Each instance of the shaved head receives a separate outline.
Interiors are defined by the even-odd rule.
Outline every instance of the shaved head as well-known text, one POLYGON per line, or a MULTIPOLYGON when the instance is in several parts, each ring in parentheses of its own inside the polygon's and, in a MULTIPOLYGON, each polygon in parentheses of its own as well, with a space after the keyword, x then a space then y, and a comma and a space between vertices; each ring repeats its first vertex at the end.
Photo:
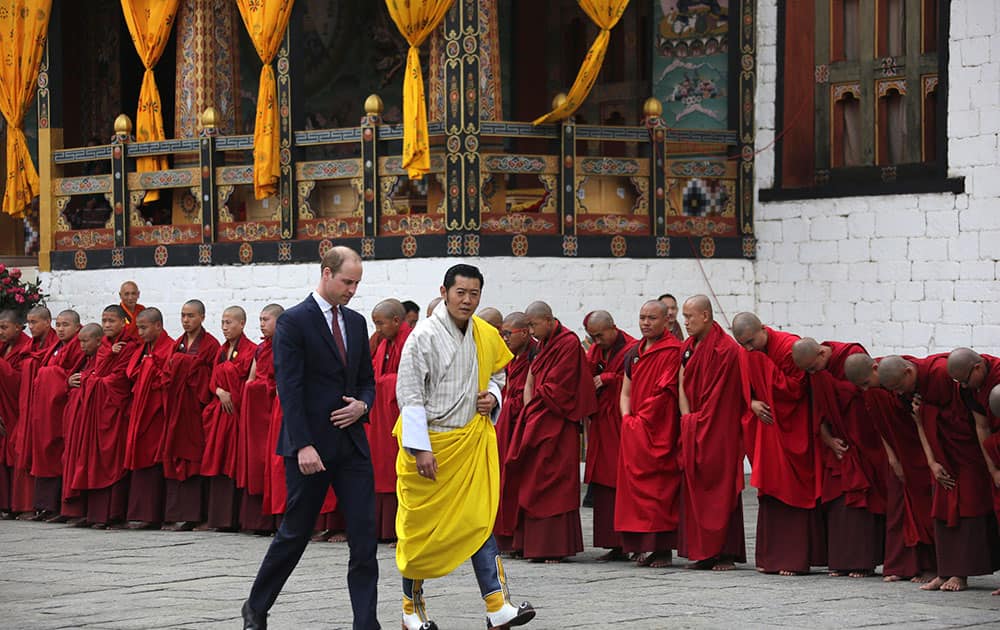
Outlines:
POLYGON ((913 363, 897 355, 891 355, 883 358, 879 363, 877 371, 880 385, 885 388, 898 393, 912 393, 915 387, 916 373, 916 368, 913 363))
POLYGON ((485 307, 478 314, 479 317, 493 326, 498 329, 501 329, 503 322, 503 318, 502 314, 498 309, 491 307, 485 307))
POLYGON ((247 320, 247 316, 245 311, 242 307, 238 306, 229 306, 224 311, 224 315, 228 315, 236 319, 241 322, 245 325, 247 320))
POLYGON ((65 318, 75 326, 79 326, 81 322, 79 314, 74 310, 68 309, 62 311, 58 314, 57 318, 65 318))
POLYGON ((52 318, 50 310, 46 307, 41 305, 37 305, 29 310, 27 314, 29 318, 30 317, 38 317, 45 320, 51 320, 52 318))
POLYGON ((738 341, 743 337, 756 333, 762 328, 762 324, 760 320, 755 314, 747 312, 740 312, 734 318, 732 324, 732 331, 734 336, 738 341))
POLYGON ((163 319, 161 311, 154 307, 149 307, 139 313, 136 317, 136 322, 148 322, 154 324, 163 324, 163 319))
POLYGON ((442 297, 436 297, 430 301, 427 307, 426 313, 426 317, 430 317, 433 312, 440 302, 442 301, 442 297))
POLYGON ((261 312, 270 314, 275 319, 283 313, 285 309, 281 304, 272 303, 267 305, 263 308, 261 312))
POLYGON ((989 406, 991 411, 994 416, 1000 416, 1000 385, 996 385, 990 392, 989 397, 989 406))
POLYGON ((847 357, 844 365, 845 375, 848 380, 857 386, 864 387, 878 384, 870 382, 876 371, 876 365, 874 359, 867 354, 857 353, 847 357))
POLYGON ((986 376, 985 364, 983 357, 971 349, 961 346, 950 353, 947 360, 947 369, 949 376, 963 388, 977 390, 985 384, 986 376))
POLYGON ((200 300, 196 299, 192 299, 185 302, 184 306, 193 308, 200 316, 204 317, 206 313, 206 309, 204 303, 200 300))
POLYGON ((391 318, 395 317, 401 320, 404 318, 406 313, 405 308, 399 300, 392 298, 380 301, 373 309, 372 316, 382 316, 391 318))
POLYGON ((502 325, 503 327, 522 328, 527 328, 528 324, 528 319, 525 313, 517 311, 514 311, 506 316, 503 320, 502 325))
POLYGON ((551 307, 546 303, 542 301, 535 301, 528 305, 524 313, 530 318, 553 319, 553 313, 551 307))
POLYGON ((551 308, 547 303, 540 301, 531 302, 525 310, 525 313, 529 321, 529 329, 532 335, 538 340, 543 341, 547 339, 556 328, 556 323, 551 308))
POLYGON ((797 340, 792 347, 792 354, 793 360, 797 367, 804 370, 815 358, 820 352, 821 346, 815 339, 808 337, 797 340))
POLYGON ((7 322, 19 326, 23 325, 23 322, 20 313, 12 309, 8 309, 0 311, 0 322, 7 322))
POLYGON ((82 327, 79 333, 79 336, 91 339, 103 336, 103 329, 101 325, 96 323, 88 323, 82 327))
POLYGON ((116 317, 123 320, 127 319, 127 314, 121 306, 116 304, 106 306, 103 310, 103 314, 112 314, 116 317))
POLYGON ((137 283, 131 280, 127 280, 121 284, 120 288, 120 292, 123 292, 127 290, 138 291, 139 289, 137 283))
POLYGON ((584 328, 588 330, 588 334, 591 329, 598 330, 602 330, 615 327, 615 323, 610 313, 604 310, 597 310, 591 312, 586 315, 583 321, 584 328))
POLYGON ((664 317, 667 317, 669 313, 669 307, 660 300, 648 300, 642 305, 641 310, 646 308, 655 309, 659 311, 664 317))
POLYGON ((695 312, 702 312, 707 311, 712 318, 714 315, 713 308, 711 300, 707 296, 700 294, 689 297, 683 304, 686 306, 690 305, 695 312))

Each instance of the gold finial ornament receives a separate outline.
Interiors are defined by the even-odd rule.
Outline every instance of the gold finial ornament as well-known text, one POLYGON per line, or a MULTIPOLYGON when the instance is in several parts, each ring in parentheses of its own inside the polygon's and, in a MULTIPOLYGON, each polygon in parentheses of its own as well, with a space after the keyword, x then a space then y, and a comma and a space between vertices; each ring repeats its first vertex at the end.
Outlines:
POLYGON ((567 99, 567 95, 561 91, 560 93, 556 94, 552 101, 552 109, 554 110, 559 108, 563 106, 567 99))
POLYGON ((131 119, 124 113, 118 116, 115 120, 114 127, 115 134, 127 136, 131 134, 133 128, 131 119))
POLYGON ((644 116, 648 118, 653 117, 661 117, 663 112, 663 106, 660 100, 654 97, 650 97, 643 103, 643 110, 644 116))
POLYGON ((213 106, 208 106, 201 115, 201 120, 202 128, 207 129, 214 129, 218 123, 218 112, 213 106))
POLYGON ((375 116, 379 116, 383 113, 384 107, 382 99, 376 94, 372 94, 367 97, 364 104, 364 108, 367 115, 375 116))

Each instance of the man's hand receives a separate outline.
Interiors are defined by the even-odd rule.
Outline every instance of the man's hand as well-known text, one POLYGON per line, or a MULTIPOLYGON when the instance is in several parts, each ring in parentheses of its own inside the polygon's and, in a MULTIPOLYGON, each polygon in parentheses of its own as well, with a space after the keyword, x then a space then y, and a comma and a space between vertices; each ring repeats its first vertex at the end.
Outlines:
POLYGON ((597 375, 595 376, 594 377, 594 383, 595 389, 601 389, 604 385, 604 383, 601 377, 601 375, 597 375))
POLYGON ((956 483, 954 479, 941 464, 934 462, 929 466, 934 477, 941 486, 947 490, 951 490, 955 487, 956 483))
POLYGON ((432 451, 416 451, 415 455, 417 471, 419 475, 436 482, 436 475, 438 468, 437 461, 432 451))
POLYGON ((221 388, 217 388, 215 393, 219 400, 224 411, 229 414, 234 414, 234 408, 231 394, 221 388))
POLYGON ((68 379, 68 383, 69 387, 77 388, 80 387, 82 374, 78 372, 71 375, 68 379))
POLYGON ((912 414, 915 420, 919 421, 922 402, 922 397, 918 394, 914 394, 912 398, 911 404, 911 408, 912 414))
POLYGON ((838 460, 842 459, 849 448, 848 444, 840 438, 832 437, 827 442, 827 446, 833 451, 838 460))
POLYGON ((120 341, 112 345, 112 352, 116 354, 120 353, 122 349, 127 345, 124 341, 120 341))
POLYGON ((773 424, 774 421, 771 409, 764 401, 754 400, 751 404, 751 409, 756 416, 763 422, 766 424, 773 424))
POLYGON ((364 402, 348 396, 343 396, 342 399, 347 405, 332 412, 330 416, 330 421, 338 428, 345 429, 359 420, 367 410, 367 406, 364 402))
POLYGON ((889 464, 893 472, 900 482, 905 483, 905 478, 904 471, 898 458, 892 458, 889 460, 889 464))
POLYGON ((477 401, 476 408, 478 413, 482 415, 489 416, 497 404, 497 400, 493 394, 487 391, 477 393, 477 401))
POLYGON ((297 455, 299 470, 304 475, 311 475, 326 470, 319 455, 314 446, 310 445, 298 450, 297 455))

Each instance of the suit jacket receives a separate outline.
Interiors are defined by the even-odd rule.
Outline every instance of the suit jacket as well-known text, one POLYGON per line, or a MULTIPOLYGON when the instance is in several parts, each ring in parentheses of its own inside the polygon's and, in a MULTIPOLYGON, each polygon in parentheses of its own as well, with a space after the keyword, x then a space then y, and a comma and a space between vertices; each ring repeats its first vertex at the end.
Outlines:
POLYGON ((301 303, 284 312, 278 320, 273 343, 275 377, 283 414, 281 433, 276 453, 283 456, 295 457, 299 449, 309 445, 314 446, 324 461, 335 460, 338 445, 342 439, 351 439, 361 454, 369 459, 370 453, 363 422, 367 422, 367 415, 344 430, 336 427, 330 421, 330 413, 345 406, 342 396, 349 396, 365 402, 369 408, 374 404, 375 384, 366 323, 362 315, 345 307, 340 307, 344 322, 348 359, 346 367, 340 359, 330 327, 311 294, 301 303))

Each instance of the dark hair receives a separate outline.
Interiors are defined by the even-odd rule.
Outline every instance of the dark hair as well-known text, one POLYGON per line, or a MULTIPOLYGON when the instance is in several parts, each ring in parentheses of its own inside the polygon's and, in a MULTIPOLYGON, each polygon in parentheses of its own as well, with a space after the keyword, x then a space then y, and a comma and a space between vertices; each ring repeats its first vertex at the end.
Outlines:
POLYGON ((465 264, 457 264, 448 269, 444 278, 444 286, 447 291, 453 287, 458 276, 464 277, 470 279, 475 279, 479 280, 481 290, 484 284, 484 279, 482 274, 478 268, 474 266, 465 264))
POLYGON ((673 295, 669 293, 666 293, 661 295, 657 298, 657 302, 667 298, 671 299, 677 302, 677 300, 674 295, 673 295))
POLYGON ((102 313, 112 313, 118 318, 123 320, 127 320, 127 315, 125 311, 121 306, 117 304, 112 304, 114 305, 109 305, 103 309, 102 313))
POLYGON ((204 316, 206 315, 206 309, 204 303, 200 300, 196 299, 192 299, 185 302, 183 306, 190 306, 194 307, 197 311, 199 315, 204 316))
POLYGON ((419 313, 420 311, 420 307, 414 301, 410 300, 402 301, 402 304, 406 313, 414 312, 419 313))

